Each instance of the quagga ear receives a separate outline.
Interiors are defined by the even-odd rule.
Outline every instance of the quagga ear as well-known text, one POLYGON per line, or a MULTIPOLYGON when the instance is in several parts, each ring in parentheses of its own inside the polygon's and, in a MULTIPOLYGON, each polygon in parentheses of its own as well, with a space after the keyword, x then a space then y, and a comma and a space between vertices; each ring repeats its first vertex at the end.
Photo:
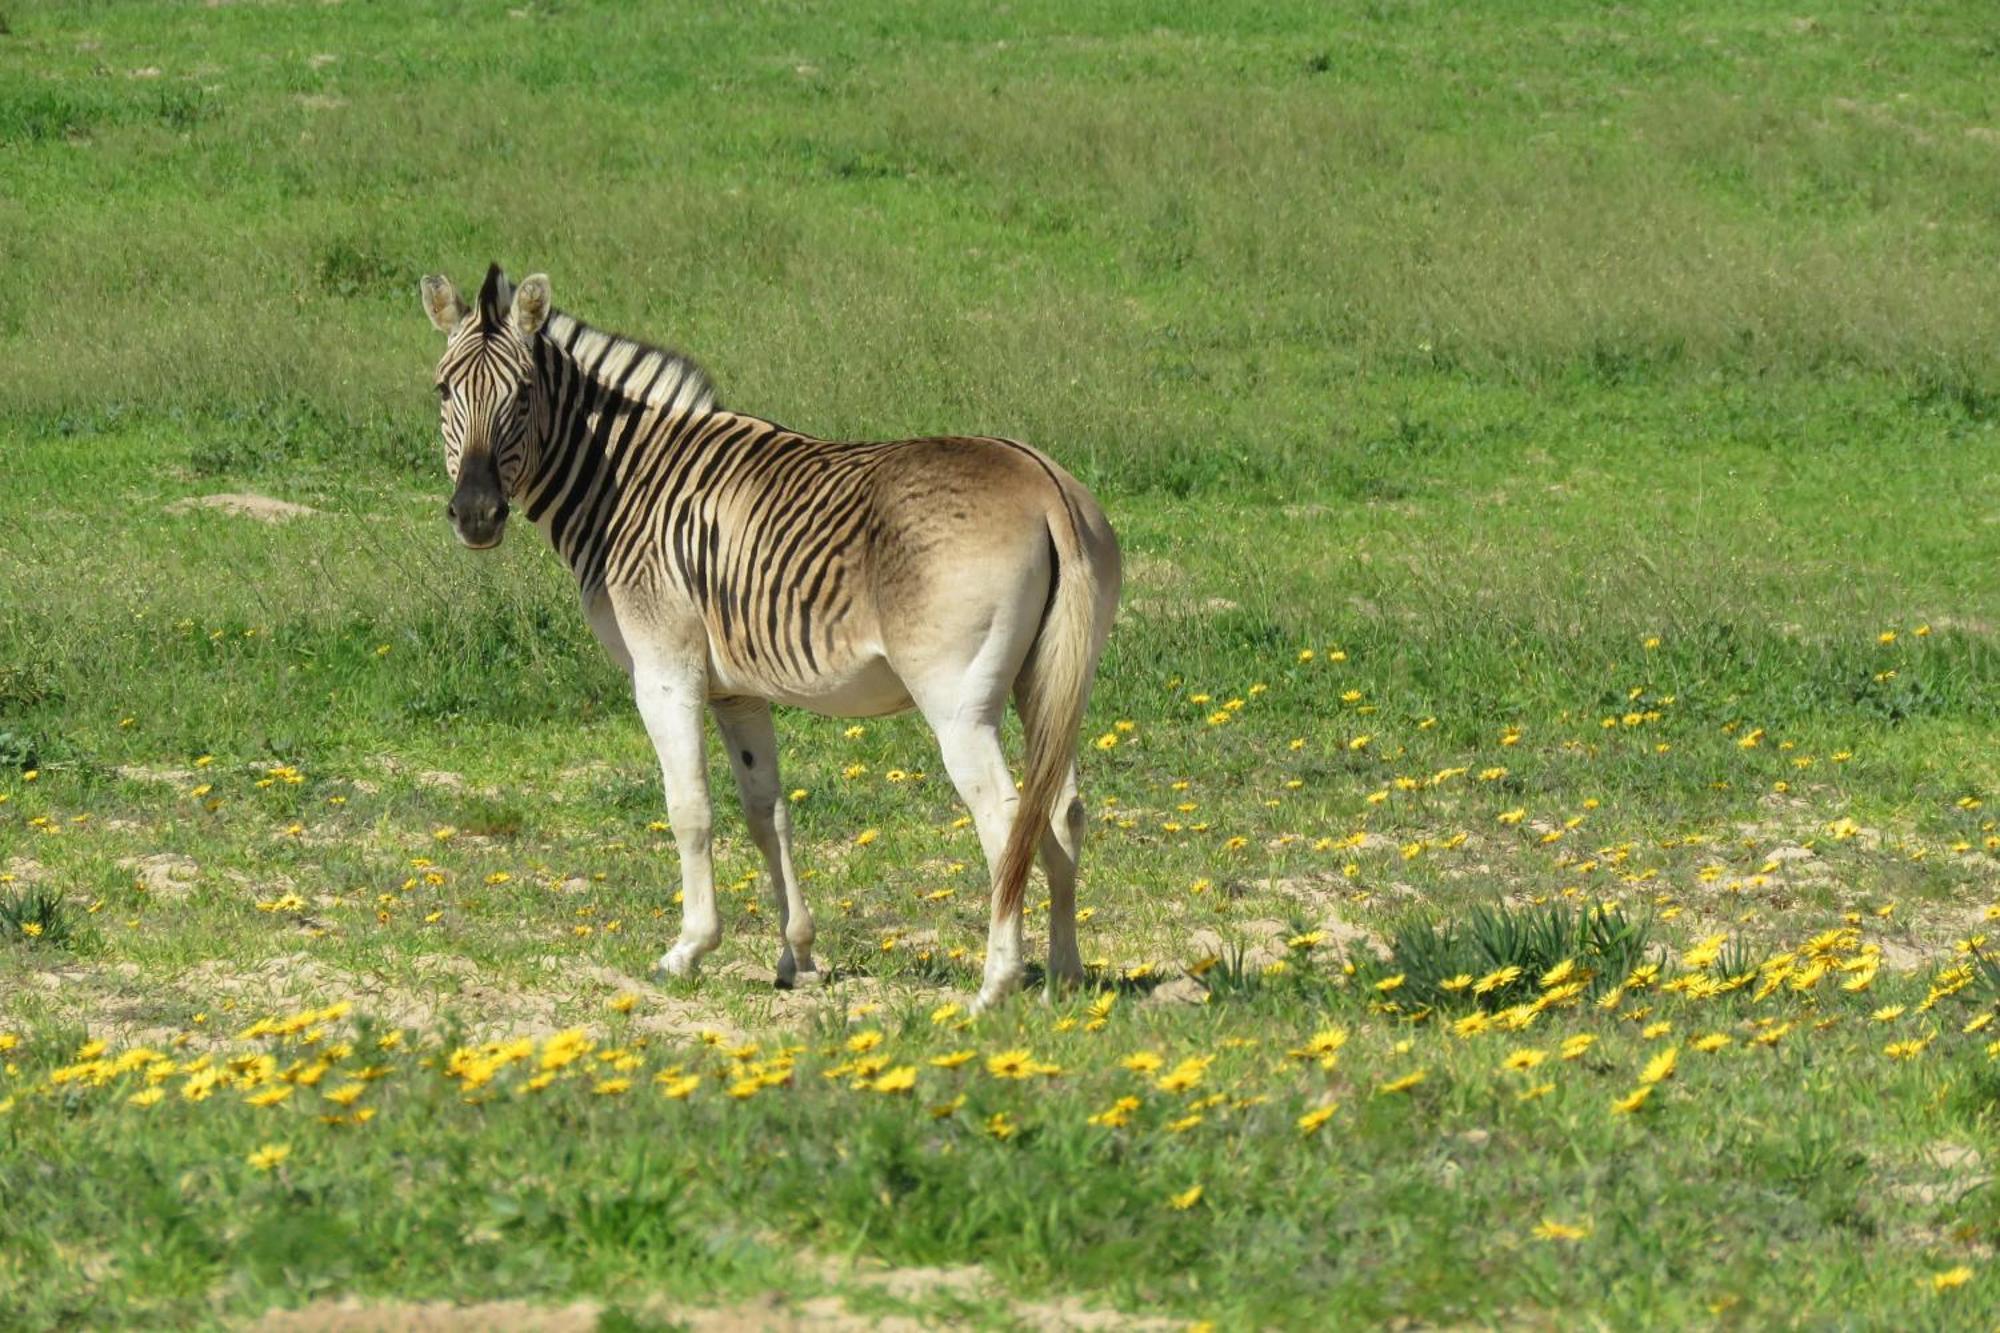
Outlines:
POLYGON ((524 340, 532 339, 543 327, 551 310, 551 290, 549 280, 545 274, 533 274, 526 278, 515 291, 511 309, 511 321, 515 334, 524 340))
POLYGON ((427 315, 439 332, 451 334, 465 317, 466 308, 456 289, 445 275, 434 274, 423 277, 420 286, 422 301, 427 315))

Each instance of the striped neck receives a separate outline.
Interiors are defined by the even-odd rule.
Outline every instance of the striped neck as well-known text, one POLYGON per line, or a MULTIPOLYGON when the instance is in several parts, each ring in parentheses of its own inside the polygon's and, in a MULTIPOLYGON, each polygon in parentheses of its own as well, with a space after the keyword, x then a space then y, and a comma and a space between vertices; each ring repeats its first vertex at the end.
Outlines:
POLYGON ((609 521, 629 478, 645 458, 684 434, 683 426, 720 410, 711 380, 698 364, 679 353, 595 328, 564 312, 553 311, 535 344, 533 400, 534 461, 522 495, 527 517, 541 528, 586 590, 602 585, 609 521))

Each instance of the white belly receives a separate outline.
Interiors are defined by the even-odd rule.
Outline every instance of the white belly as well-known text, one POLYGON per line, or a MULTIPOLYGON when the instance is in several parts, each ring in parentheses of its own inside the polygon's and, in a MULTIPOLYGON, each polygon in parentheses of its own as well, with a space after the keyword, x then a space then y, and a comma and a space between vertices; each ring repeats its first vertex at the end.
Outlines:
POLYGON ((710 671, 711 693, 716 696, 753 696, 835 717, 873 717, 907 710, 913 703, 903 683, 880 654, 861 658, 848 672, 823 675, 814 681, 811 690, 802 690, 760 678, 750 679, 711 657, 710 671))

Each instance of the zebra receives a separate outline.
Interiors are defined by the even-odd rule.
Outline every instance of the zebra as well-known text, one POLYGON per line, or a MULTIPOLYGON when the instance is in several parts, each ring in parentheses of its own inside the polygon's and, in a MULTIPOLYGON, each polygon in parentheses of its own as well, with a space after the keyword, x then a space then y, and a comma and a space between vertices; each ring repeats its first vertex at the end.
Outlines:
POLYGON ((824 978, 813 957, 814 924, 793 866, 791 822, 778 774, 773 702, 842 717, 874 717, 916 707, 936 734, 946 771, 972 816, 991 880, 988 944, 976 1009, 991 1007, 1021 984, 1023 894, 1038 850, 1050 885, 1048 985, 1080 984, 1074 893, 1085 817, 1076 779, 1077 734, 1119 601, 1120 547, 1104 512, 1084 486, 1042 452, 1009 439, 952 436, 870 443, 833 443, 723 408, 705 371, 681 354, 594 327, 553 306, 549 278, 538 273, 513 286, 496 263, 469 306, 443 275, 422 279, 424 311, 447 340, 435 374, 446 468, 453 489, 446 513, 462 545, 479 550, 499 546, 511 508, 521 506, 574 574, 588 627, 629 677, 639 714, 660 761, 670 826, 681 863, 683 907, 680 935, 655 966, 667 975, 690 978, 722 939, 714 886, 703 708, 725 743, 751 835, 768 873, 782 945, 775 977, 782 988, 824 978), (1018 795, 1001 745, 1001 720, 1011 694, 1025 730, 1025 776, 1018 795))

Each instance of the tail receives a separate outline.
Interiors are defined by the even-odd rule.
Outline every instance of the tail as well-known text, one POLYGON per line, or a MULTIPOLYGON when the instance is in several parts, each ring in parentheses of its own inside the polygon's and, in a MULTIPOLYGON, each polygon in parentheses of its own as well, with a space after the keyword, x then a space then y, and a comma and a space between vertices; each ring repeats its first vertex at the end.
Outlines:
POLYGON ((1078 734, 1090 693, 1094 668, 1094 619, 1098 593, 1096 575, 1082 545, 1082 535, 1072 502, 1058 490, 1062 517, 1050 516, 1049 530, 1054 553, 1052 595, 1022 672, 1024 686, 1016 697, 1026 739, 1025 778, 1021 797, 995 875, 995 912, 1001 918, 1019 913, 1037 850, 1075 758, 1078 734))

